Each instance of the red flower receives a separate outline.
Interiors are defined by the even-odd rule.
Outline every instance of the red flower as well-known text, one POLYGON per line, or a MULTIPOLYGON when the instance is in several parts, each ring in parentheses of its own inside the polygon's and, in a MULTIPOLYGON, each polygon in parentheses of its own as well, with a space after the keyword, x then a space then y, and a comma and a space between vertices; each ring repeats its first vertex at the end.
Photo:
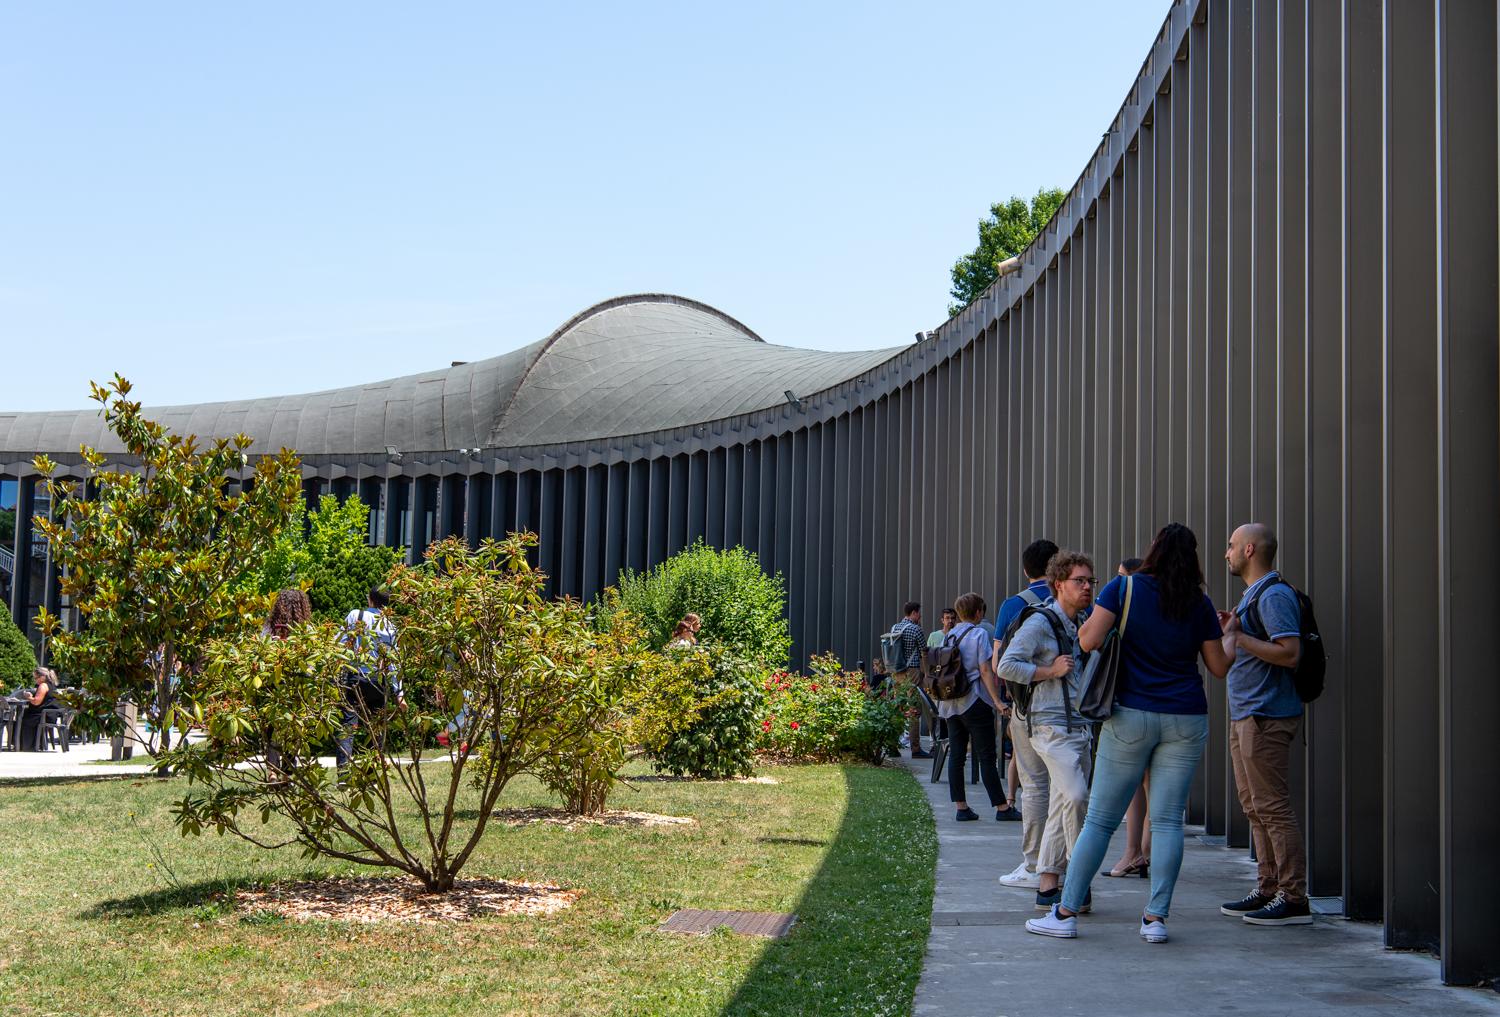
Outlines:
POLYGON ((764 731, 770 731, 772 726, 770 720, 765 720, 762 725, 764 731))
POLYGON ((817 683, 812 683, 810 686, 810 690, 816 692, 819 687, 817 683))
POLYGON ((799 727, 799 723, 795 721, 791 721, 789 726, 793 730, 797 730, 799 727))

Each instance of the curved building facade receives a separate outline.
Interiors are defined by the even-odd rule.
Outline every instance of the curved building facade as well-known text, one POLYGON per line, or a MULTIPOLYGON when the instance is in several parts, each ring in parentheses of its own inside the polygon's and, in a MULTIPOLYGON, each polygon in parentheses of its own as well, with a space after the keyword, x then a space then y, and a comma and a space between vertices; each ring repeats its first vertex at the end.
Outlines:
MULTIPOLYGON (((1173 5, 1117 115, 1057 214, 1007 277, 920 343, 869 353, 821 353, 771 345, 726 314, 678 296, 629 296, 587 309, 543 341, 497 358, 381 383, 286 398, 157 410, 166 424, 203 435, 249 432, 262 448, 291 445, 304 456, 308 497, 359 495, 374 507, 373 539, 419 549, 436 536, 534 529, 554 593, 589 596, 626 567, 648 567, 694 539, 749 548, 786 576, 798 655, 831 648, 847 661, 867 658, 908 597, 936 606, 971 588, 996 602, 1017 583, 1020 548, 1039 535, 1091 552, 1102 567, 1139 552, 1162 522, 1185 521, 1199 533, 1213 600, 1224 606, 1239 595, 1216 557, 1235 524, 1255 518, 1279 530, 1282 571, 1313 595, 1331 656, 1328 691, 1310 709, 1293 779, 1309 842, 1312 894, 1350 917, 1383 921, 1389 946, 1437 950, 1449 982, 1500 977, 1500 882, 1493 873, 1500 767, 1491 732, 1500 704, 1487 601, 1500 573, 1500 161, 1497 156, 1497 24, 1494 4, 1441 1, 1184 0, 1173 5)), ((29 463, 38 451, 75 465, 80 441, 108 445, 94 413, 0 415, 0 499, 17 507, 9 599, 18 619, 57 594, 26 520, 44 510, 29 463)), ((1233 849, 1247 846, 1248 830, 1232 787, 1223 684, 1209 681, 1211 735, 1188 818, 1233 849)))

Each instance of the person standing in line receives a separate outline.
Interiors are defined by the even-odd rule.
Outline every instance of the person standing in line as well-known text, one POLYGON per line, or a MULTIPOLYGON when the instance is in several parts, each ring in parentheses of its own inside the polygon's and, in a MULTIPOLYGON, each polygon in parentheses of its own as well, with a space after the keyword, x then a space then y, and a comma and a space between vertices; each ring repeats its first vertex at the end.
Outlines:
MULTIPOLYGON (((904 605, 903 617, 891 630, 901 636, 901 667, 892 675, 898 688, 914 689, 921 670, 923 649, 929 639, 921 627, 921 603, 912 600, 904 605)), ((907 737, 912 759, 931 759, 930 753, 922 750, 920 741, 922 714, 918 707, 912 710, 908 723, 907 737)))
POLYGON ((958 698, 937 701, 939 717, 947 722, 949 734, 948 772, 950 797, 956 808, 956 821, 974 821, 980 817, 967 804, 967 754, 971 744, 978 761, 982 781, 998 820, 1003 820, 1009 805, 997 768, 996 708, 999 701, 998 681, 991 665, 985 632, 978 624, 988 608, 981 595, 971 592, 960 596, 954 606, 961 623, 954 627, 949 637, 956 645, 970 684, 967 694, 958 698))
POLYGON ((940 616, 941 628, 930 633, 927 638, 927 648, 934 649, 941 646, 950 632, 955 628, 959 620, 953 608, 944 608, 940 616))
MULTIPOLYGON (((1046 765, 1032 747, 1024 726, 1011 717, 1006 725, 1012 749, 1009 785, 1013 792, 1019 787, 1023 859, 1015 869, 999 877, 1001 885, 1039 890, 1041 880, 1037 870, 1041 842, 1047 819, 1047 808, 1050 792, 1046 765)), ((1058 551, 1057 544, 1043 537, 1030 543, 1022 552, 1022 570, 1027 585, 1004 601, 998 610, 991 652, 991 667, 997 670, 1005 645, 1005 637, 1014 621, 1026 606, 1041 606, 1051 595, 1046 576, 1048 563, 1058 551)), ((1003 705, 1003 713, 1011 710, 1008 703, 1003 705)))
POLYGON ((1079 648, 1088 653, 1101 647, 1121 614, 1128 610, 1114 709, 1102 728, 1093 784, 1084 827, 1074 846, 1061 901, 1045 915, 1026 921, 1026 931, 1053 938, 1075 938, 1077 919, 1112 838, 1148 766, 1152 774, 1149 809, 1153 829, 1150 900, 1142 915, 1139 934, 1147 943, 1165 943, 1171 899, 1182 862, 1184 814, 1188 792, 1202 756, 1208 730, 1207 703, 1198 658, 1217 679, 1226 676, 1231 660, 1215 608, 1205 593, 1196 537, 1188 527, 1173 522, 1157 533, 1137 575, 1113 579, 1098 595, 1095 609, 1079 631, 1079 648))
POLYGON ((1273 567, 1278 544, 1274 531, 1262 524, 1248 523, 1233 531, 1225 556, 1229 571, 1243 580, 1247 588, 1235 611, 1221 613, 1225 645, 1234 657, 1227 679, 1230 724, 1229 745, 1238 797, 1250 826, 1258 868, 1257 888, 1240 900, 1222 905, 1221 913, 1258 926, 1302 925, 1313 921, 1307 896, 1306 848, 1290 794, 1290 751, 1304 711, 1292 675, 1301 651, 1301 610, 1297 595, 1273 567))
MULTIPOLYGON (((1135 876, 1148 879, 1151 836, 1147 802, 1149 787, 1149 770, 1136 792, 1127 811, 1125 820, 1126 834, 1124 850, 1120 860, 1108 870, 1103 870, 1104 874, 1116 878, 1135 876)), ((1122 576, 1132 575, 1138 571, 1143 563, 1141 558, 1132 557, 1122 560, 1117 567, 1117 575, 1122 576)))
MULTIPOLYGON (((999 660, 999 677, 1007 683, 1030 687, 1029 702, 1023 711, 1019 697, 1013 705, 1012 727, 1023 728, 1029 745, 1045 766, 1050 790, 1038 859, 1039 886, 1035 906, 1044 911, 1061 901, 1060 879, 1067 869, 1070 852, 1082 828, 1089 797, 1092 738, 1091 725, 1077 716, 1075 707, 1085 690, 1077 627, 1092 602, 1096 580, 1091 559, 1081 553, 1064 550, 1053 556, 1046 571, 1054 596, 1044 606, 1026 614, 999 660)), ((1090 910, 1091 896, 1086 894, 1081 910, 1090 910)))

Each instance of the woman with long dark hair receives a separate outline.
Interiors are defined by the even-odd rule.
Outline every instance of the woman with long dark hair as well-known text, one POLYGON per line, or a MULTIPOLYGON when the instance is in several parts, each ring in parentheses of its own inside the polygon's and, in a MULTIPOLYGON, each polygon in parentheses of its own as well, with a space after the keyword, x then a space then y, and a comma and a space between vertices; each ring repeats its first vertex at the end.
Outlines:
POLYGON ((1215 608, 1205 593, 1196 536, 1185 526, 1173 522, 1158 532, 1137 574, 1115 578, 1098 595, 1094 612, 1079 630, 1079 645, 1085 652, 1098 649, 1123 616, 1120 667, 1113 713, 1102 727, 1087 817, 1074 847, 1061 901, 1044 916, 1026 922, 1027 931, 1059 938, 1075 938, 1077 914, 1146 769, 1150 769, 1149 809, 1152 832, 1150 867, 1151 898, 1141 920, 1140 936, 1150 943, 1167 942, 1166 921, 1182 858, 1184 813, 1188 791, 1201 757, 1208 730, 1206 697, 1198 665, 1199 657, 1214 676, 1223 679, 1234 657, 1226 648, 1215 608))

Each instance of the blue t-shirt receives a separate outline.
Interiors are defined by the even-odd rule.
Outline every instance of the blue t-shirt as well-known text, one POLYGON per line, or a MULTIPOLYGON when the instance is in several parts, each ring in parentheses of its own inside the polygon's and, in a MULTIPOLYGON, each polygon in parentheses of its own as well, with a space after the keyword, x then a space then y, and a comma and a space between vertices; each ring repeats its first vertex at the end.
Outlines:
MULTIPOLYGON (((993 640, 1003 639, 1008 629, 1028 603, 1017 593, 1003 601, 996 614, 993 629, 993 640)), ((1043 602, 1052 598, 1052 592, 1046 579, 1033 581, 1027 588, 1043 602)))
MULTIPOLYGON (((1241 720, 1253 715, 1271 718, 1299 717, 1304 711, 1290 669, 1270 664, 1240 646, 1227 677, 1227 691, 1231 720, 1241 720)), ((1287 636, 1301 637, 1300 605, 1292 587, 1278 581, 1279 575, 1273 570, 1248 588, 1235 610, 1248 635, 1268 642, 1287 636), (1258 593, 1258 615, 1263 630, 1253 630, 1246 620, 1246 610, 1258 593)))
MULTIPOLYGON (((1149 712, 1195 715, 1207 714, 1207 702, 1197 662, 1203 642, 1223 636, 1214 606, 1206 594, 1185 620, 1165 618, 1160 607, 1155 579, 1147 574, 1136 574, 1122 648, 1121 667, 1116 695, 1119 705, 1149 712)), ((1124 606, 1126 577, 1115 577, 1098 593, 1097 606, 1114 614, 1118 622, 1124 606)))

